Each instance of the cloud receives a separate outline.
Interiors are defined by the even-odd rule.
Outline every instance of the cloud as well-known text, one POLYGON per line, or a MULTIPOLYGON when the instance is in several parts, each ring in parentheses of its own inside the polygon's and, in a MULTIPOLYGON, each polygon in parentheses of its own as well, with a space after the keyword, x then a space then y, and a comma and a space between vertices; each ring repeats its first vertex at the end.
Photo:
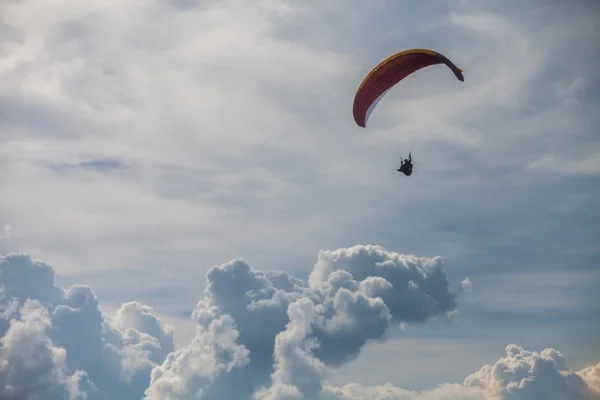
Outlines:
POLYGON ((53 268, 44 262, 37 260, 32 260, 31 257, 25 254, 11 254, 0 258, 0 265, 2 269, 2 273, 0 276, 0 283, 5 289, 4 295, 16 299, 22 304, 29 298, 35 298, 46 304, 52 304, 58 302, 63 295, 62 291, 54 286, 55 273, 53 268))
POLYGON ((197 396, 204 398, 212 398, 205 389, 211 387, 220 376, 227 375, 237 368, 244 368, 249 362, 249 352, 245 347, 236 343, 240 333, 235 328, 234 320, 227 314, 211 321, 205 329, 199 328, 197 335, 188 346, 169 355, 163 364, 153 369, 151 377, 151 385, 146 391, 146 399, 184 399, 197 396))
POLYGON ((19 311, 20 315, 19 320, 12 320, 8 329, 3 335, 0 341, 0 394, 3 399, 25 399, 34 398, 67 399, 71 400, 84 398, 79 389, 79 380, 86 375, 80 371, 69 373, 66 366, 67 353, 65 349, 54 345, 45 332, 51 324, 47 309, 36 300, 27 300, 19 311))
POLYGON ((319 347, 319 342, 312 340, 308 340, 312 327, 315 322, 316 312, 315 305, 307 297, 292 303, 288 308, 288 315, 290 320, 285 330, 277 335, 275 339, 274 354, 275 361, 274 370, 271 376, 272 383, 271 387, 261 389, 254 394, 254 400, 269 400, 307 398, 317 398, 322 390, 322 383, 327 366, 313 354, 314 349, 319 347))
POLYGON ((0 259, 4 330, 1 335, 10 333, 14 324, 23 322, 26 316, 21 305, 35 300, 47 316, 42 337, 48 345, 61 349, 62 359, 56 362, 61 371, 83 372, 95 395, 140 397, 145 391, 147 398, 185 398, 200 392, 209 398, 225 396, 251 396, 262 387, 266 396, 276 396, 287 388, 305 395, 316 395, 321 392, 328 369, 351 361, 370 340, 383 340, 385 332, 402 323, 422 323, 432 318, 447 318, 456 308, 455 294, 450 293, 441 258, 427 259, 390 252, 379 246, 356 246, 352 248, 321 252, 308 284, 284 272, 255 270, 242 260, 235 260, 208 270, 205 295, 192 314, 198 325, 196 337, 190 344, 178 350, 174 348, 172 327, 163 325, 151 308, 135 301, 125 303, 110 317, 99 311, 98 299, 90 287, 76 284, 64 290, 54 284, 54 268, 25 254, 10 254, 0 259))
POLYGON ((565 164, 560 156, 549 156, 536 160, 526 167, 529 170, 537 172, 546 172, 551 171, 556 174, 571 176, 578 175, 585 175, 596 176, 600 175, 600 149, 591 149, 580 159, 576 159, 571 163, 565 164))
POLYGON ((4 241, 9 242, 11 238, 11 232, 12 228, 11 225, 7 224, 6 223, 3 227, 3 233, 1 238, 3 242, 4 241))
POLYGON ((111 316, 99 311, 97 298, 90 287, 76 284, 64 290, 54 285, 54 268, 25 254, 10 254, 0 258, 0 302, 2 306, 0 339, 0 393, 8 399, 60 398, 102 400, 111 398, 180 399, 197 398, 210 399, 231 398, 265 400, 317 399, 332 400, 384 399, 388 400, 469 399, 477 400, 546 399, 596 400, 600 398, 600 363, 575 372, 568 368, 565 357, 555 349, 532 352, 513 344, 506 346, 506 356, 466 377, 463 383, 444 383, 433 389, 418 391, 403 389, 390 384, 367 386, 349 382, 338 387, 324 383, 339 366, 352 361, 370 340, 385 341, 385 333, 403 324, 425 323, 434 318, 446 319, 457 309, 456 294, 450 293, 442 259, 398 254, 377 246, 368 245, 320 252, 307 283, 285 272, 256 270, 240 259, 211 268, 206 274, 207 284, 204 296, 191 315, 197 324, 196 337, 179 350, 174 348, 172 327, 162 323, 148 306, 135 301, 125 303, 111 316))
MULTIPOLYGON (((593 11, 588 7, 512 3, 501 7, 482 2, 329 2, 215 1, 203 2, 111 2, 103 4, 32 0, 5 4, 0 37, 0 179, 0 223, 12 225, 12 240, 0 243, 0 250, 33 252, 54 266, 70 282, 93 282, 95 293, 111 304, 131 300, 154 305, 157 313, 173 313, 193 307, 206 267, 241 256, 255 264, 288 270, 311 262, 315 249, 343 247, 353 243, 378 243, 416 254, 443 254, 446 261, 468 269, 473 282, 479 282, 481 259, 490 260, 501 269, 558 263, 546 250, 535 262, 518 258, 512 250, 533 252, 558 234, 563 245, 582 247, 579 237, 592 243, 597 223, 576 216, 598 202, 592 185, 564 188, 562 183, 586 171, 591 178, 597 162, 593 146, 575 140, 595 135, 592 107, 595 70, 593 11), (353 93, 366 72, 391 52, 420 45, 442 51, 466 71, 464 85, 437 67, 421 71, 381 103, 369 130, 356 129, 350 113, 353 93), (415 179, 398 180, 392 167, 410 145, 417 159, 415 179), (558 177, 551 168, 521 169, 540 160, 558 160, 573 159, 558 177), (554 221, 544 210, 561 205, 577 209, 554 221), (539 187, 538 180, 551 176, 551 187, 539 187), (525 237, 514 239, 515 230, 526 231, 525 237), (158 293, 168 295, 154 304, 158 293), (585 201, 565 197, 579 194, 585 201)), ((340 364, 352 360, 363 341, 374 340, 389 324, 383 307, 367 302, 351 288, 326 303, 341 315, 311 332, 330 344, 314 351, 340 364), (339 337, 352 330, 361 316, 373 322, 357 336, 339 337), (345 351, 323 354, 335 344, 345 351)), ((420 296, 419 290, 390 291, 380 276, 360 284, 366 296, 420 296)), ((411 311, 416 319, 429 317, 428 307, 453 301, 423 296, 411 311)), ((130 372, 142 366, 134 352, 129 358, 130 372)), ((276 317, 285 322, 289 317, 278 310, 276 317)), ((272 301, 293 302, 280 294, 272 301)), ((387 304, 393 324, 397 314, 387 304)))
MULTIPOLYGON (((0 257, 0 303, 3 307, 0 322, 0 335, 3 339, 2 354, 6 357, 17 357, 21 354, 22 359, 8 359, 8 368, 15 368, 7 375, 11 380, 4 383, 3 389, 20 398, 32 398, 39 390, 53 397, 56 389, 62 388, 75 396, 78 389, 76 384, 81 378, 86 393, 95 398, 140 398, 149 383, 151 370, 162 363, 174 347, 171 327, 165 325, 153 314, 151 308, 134 302, 123 304, 113 318, 105 317, 98 308, 98 300, 91 288, 83 285, 74 285, 65 290, 54 285, 54 268, 25 254, 11 254, 0 257), (27 379, 27 373, 44 380, 38 383, 33 379, 27 379), (21 346, 31 346, 32 353, 19 350, 21 346), (28 360, 39 361, 39 365, 31 366, 28 360), (20 371, 21 362, 24 368, 36 369, 20 371)), ((64 398, 64 394, 57 393, 58 398, 64 398)))
POLYGON ((472 282, 470 278, 468 277, 461 281, 461 286, 460 284, 461 290, 462 292, 469 293, 472 289, 472 282))
MULTIPOLYGON (((193 343, 181 350, 181 354, 195 354, 199 361, 204 353, 196 349, 197 343, 204 343, 212 322, 230 315, 240 333, 237 343, 249 352, 248 364, 217 377, 204 391, 208 397, 250 396, 260 385, 265 387, 259 396, 272 397, 277 393, 299 392, 304 396, 311 396, 319 392, 326 368, 341 365, 354 359, 369 340, 382 340, 385 332, 402 323, 422 323, 437 317, 447 318, 456 308, 455 294, 450 293, 442 260, 438 257, 432 259, 403 255, 388 251, 379 246, 355 246, 351 248, 320 252, 307 285, 302 281, 284 272, 265 272, 254 269, 242 260, 236 260, 210 269, 207 273, 207 286, 204 299, 198 303, 193 315, 201 327, 193 343), (312 376, 308 382, 299 376, 312 376)), ((184 369, 180 364, 188 363, 190 358, 181 356, 161 368, 172 372, 162 372, 151 383, 147 398, 165 398, 180 385, 176 372, 184 369)))
POLYGON ((396 387, 390 384, 375 386, 364 386, 356 384, 349 384, 341 387, 326 387, 322 399, 325 400, 491 400, 486 398, 480 389, 476 388, 471 388, 458 384, 444 384, 437 388, 429 391, 417 392, 396 387))
MULTIPOLYGON (((198 307, 194 317, 200 331, 194 347, 173 351, 170 331, 143 302, 162 292, 170 297, 155 305, 157 310, 191 307, 206 266, 242 255, 256 265, 295 268, 308 260, 316 249, 376 242, 419 254, 444 254, 446 262, 476 272, 472 282, 480 283, 483 273, 533 265, 597 265, 594 261, 562 260, 563 255, 588 250, 589 260, 597 255, 595 213, 587 213, 598 201, 594 183, 598 175, 597 127, 598 8, 590 2, 507 1, 497 5, 475 1, 442 2, 280 1, 110 1, 101 3, 32 0, 7 2, 0 19, 0 224, 11 223, 11 237, 0 238, 0 252, 33 251, 75 282, 94 272, 94 291, 81 285, 59 291, 36 260, 37 273, 10 278, 0 292, 0 330, 6 333, 30 294, 48 308, 51 325, 44 328, 53 346, 67 350, 66 369, 82 368, 104 394, 140 394, 156 378, 154 391, 167 390, 174 395, 202 388, 206 394, 238 390, 249 394, 258 386, 274 397, 318 390, 317 383, 286 379, 295 366, 316 367, 315 381, 330 368, 351 362, 368 342, 384 339, 394 328, 454 315, 455 294, 438 289, 445 277, 431 279, 409 265, 422 265, 408 256, 389 260, 393 273, 377 266, 365 271, 323 256, 326 270, 314 286, 284 273, 262 272, 251 268, 247 282, 234 281, 239 295, 227 290, 228 273, 211 275, 210 308, 198 307), (380 106, 368 132, 355 129, 350 112, 352 95, 366 71, 391 52, 419 45, 440 50, 465 69, 466 83, 454 82, 439 68, 422 71, 380 106), (417 157, 417 175, 399 183, 391 166, 410 145, 417 157), (96 293, 106 302, 138 300, 124 304, 120 316, 99 313, 96 293), (220 372, 179 374, 177 369, 205 359, 220 372), (305 321, 288 312, 294 303, 312 317, 310 329, 298 327, 305 321), (549 252, 547 245, 558 234, 561 245, 549 252), (485 259, 491 268, 478 268, 485 259), (572 160, 562 168, 557 161, 572 160)), ((489 276, 489 302, 500 292, 497 276, 489 276)), ((550 308, 547 297, 525 291, 550 308)), ((552 295, 552 303, 562 303, 563 290, 552 295)), ((582 296, 568 296, 571 305, 582 296)), ((243 261, 236 267, 244 277, 243 261)), ((384 389, 363 388, 371 394, 384 389)))
POLYGON ((557 400, 567 399, 572 400, 600 400, 600 393, 597 389, 599 364, 579 371, 573 371, 567 368, 565 357, 557 350, 548 348, 539 353, 526 350, 519 346, 512 344, 506 347, 506 357, 500 359, 493 365, 486 365, 465 379, 463 384, 442 384, 436 389, 420 392, 405 390, 389 384, 385 385, 367 387, 355 384, 351 384, 340 387, 325 387, 323 400, 356 400, 360 399, 375 400, 426 400, 430 399, 447 400, 557 400))
POLYGON ((591 391, 585 380, 576 373, 567 369, 565 357, 555 349, 545 349, 540 353, 528 351, 516 345, 509 345, 506 349, 506 356, 498 361, 493 365, 487 365, 465 379, 465 385, 471 387, 480 387, 488 397, 504 399, 558 399, 589 399, 593 398, 591 391))
POLYGON ((587 367, 577 372, 587 384, 597 397, 600 398, 600 363, 587 367))

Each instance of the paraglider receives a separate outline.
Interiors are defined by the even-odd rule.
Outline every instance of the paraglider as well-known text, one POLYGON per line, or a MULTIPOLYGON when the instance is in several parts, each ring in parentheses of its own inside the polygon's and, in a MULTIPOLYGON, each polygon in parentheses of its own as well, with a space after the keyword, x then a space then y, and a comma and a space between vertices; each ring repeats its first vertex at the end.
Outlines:
MULTIPOLYGON (((358 126, 365 128, 370 115, 383 97, 398 83, 411 74, 423 68, 444 63, 454 74, 459 81, 464 82, 464 78, 461 69, 443 55, 435 51, 427 49, 410 49, 395 54, 389 57, 372 69, 362 82, 356 92, 353 107, 354 120, 358 126)), ((401 161, 401 166, 396 170, 410 176, 413 171, 412 157, 409 152, 409 158, 401 161)))
POLYGON ((423 68, 439 64, 444 64, 450 68, 458 80, 464 81, 462 70, 455 65, 447 58, 441 54, 432 50, 424 49, 410 49, 395 54, 389 57, 376 66, 364 79, 358 89, 355 95, 353 107, 353 111, 355 122, 361 127, 366 127, 366 123, 374 109, 379 102, 385 95, 389 91, 398 83, 412 73, 423 68))
POLYGON ((409 153, 409 157, 408 159, 400 160, 401 164, 400 168, 397 169, 398 172, 402 172, 403 173, 407 176, 411 176, 413 168, 412 159, 411 153, 409 153))

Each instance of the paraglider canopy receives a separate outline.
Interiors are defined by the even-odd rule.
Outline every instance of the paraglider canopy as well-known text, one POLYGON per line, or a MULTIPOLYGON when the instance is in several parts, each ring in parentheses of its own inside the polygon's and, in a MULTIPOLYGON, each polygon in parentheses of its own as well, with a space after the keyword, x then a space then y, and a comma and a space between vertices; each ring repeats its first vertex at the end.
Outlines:
POLYGON ((387 92, 403 79, 414 72, 425 67, 440 64, 446 64, 460 81, 464 81, 462 70, 455 65, 447 58, 441 54, 432 50, 424 49, 410 49, 395 54, 383 61, 372 70, 365 78, 357 90, 354 100, 353 110, 354 118, 357 124, 362 127, 366 127, 367 120, 379 101, 384 97, 387 92))

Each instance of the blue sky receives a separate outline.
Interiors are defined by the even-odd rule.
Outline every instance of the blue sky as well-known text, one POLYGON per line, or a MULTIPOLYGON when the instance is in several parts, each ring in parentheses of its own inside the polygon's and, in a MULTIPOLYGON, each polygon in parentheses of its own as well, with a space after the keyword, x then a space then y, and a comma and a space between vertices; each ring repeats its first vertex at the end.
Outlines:
MULTIPOLYGON (((450 324, 440 314, 423 323, 412 321, 385 330, 380 339, 361 347, 357 358, 334 368, 318 382, 339 387, 353 382, 364 387, 389 383, 407 390, 428 391, 443 383, 462 383, 467 376, 505 357, 506 345, 515 344, 537 354, 550 347, 562 353, 573 372, 600 362, 598 287, 600 283, 600 166, 599 115, 600 7, 594 1, 430 1, 426 2, 337 0, 327 1, 109 1, 104 3, 29 0, 7 4, 0 20, 0 200, 0 254, 24 253, 52 266, 56 286, 90 285, 106 321, 131 300, 153 307, 144 313, 173 326, 176 349, 190 349, 199 329, 191 311, 204 309, 207 270, 241 257, 256 271, 284 271, 307 282, 322 250, 347 249, 357 245, 378 245, 391 254, 442 259, 450 292, 457 293, 457 312, 450 324), (356 126, 351 115, 354 92, 369 69, 394 52, 415 47, 438 50, 464 70, 464 84, 442 65, 422 70, 407 78, 380 102, 365 130, 356 126), (400 157, 412 150, 416 172, 408 179, 396 172, 400 157), (473 284, 468 294, 460 291, 461 282, 468 277, 473 284)), ((40 289, 24 283, 35 276, 23 271, 23 279, 3 280, 5 304, 13 298, 36 298, 51 311, 40 289)), ((286 380, 283 372, 271 381, 271 399, 284 398, 277 384, 294 386, 307 397, 309 388, 286 380)), ((129 329, 157 338, 162 335, 128 321, 112 325, 117 333, 129 329)), ((164 341, 149 365, 168 371, 164 341)), ((67 347, 65 374, 73 374, 74 351, 67 347)), ((302 301, 287 311, 310 316, 302 301)), ((197 381, 211 396, 219 385, 197 381)), ((49 344, 60 347, 60 338, 49 335, 49 344)), ((124 393, 139 393, 140 388, 123 386, 124 393)), ((27 323, 28 307, 17 316, 27 323)), ((67 291, 58 303, 71 304, 67 291)), ((244 352, 232 345, 232 355, 244 352)))

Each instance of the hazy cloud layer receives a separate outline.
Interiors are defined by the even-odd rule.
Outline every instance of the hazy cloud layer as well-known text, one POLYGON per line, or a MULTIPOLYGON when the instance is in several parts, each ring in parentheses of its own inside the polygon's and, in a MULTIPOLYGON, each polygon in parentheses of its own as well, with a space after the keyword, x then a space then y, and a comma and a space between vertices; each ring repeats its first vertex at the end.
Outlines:
POLYGON ((394 232, 386 240, 397 241, 415 231, 428 236, 435 249, 447 244, 446 238, 417 224, 425 215, 448 213, 446 198, 483 215, 521 207, 528 195, 515 195, 508 178, 535 185, 564 176, 593 179, 598 173, 598 144, 594 141, 597 101, 596 48, 598 7, 592 2, 578 0, 578 6, 533 0, 525 8, 519 1, 503 2, 503 8, 479 1, 384 2, 370 3, 355 0, 323 2, 267 1, 111 1, 103 3, 29 0, 6 3, 0 22, 0 179, 4 188, 0 203, 0 224, 5 227, 0 249, 23 252, 35 247, 44 258, 71 272, 153 266, 169 263, 191 267, 198 257, 210 257, 205 266, 243 254, 284 260, 289 253, 302 254, 324 245, 332 249, 346 243, 378 242, 370 239, 397 226, 393 220, 376 229, 364 230, 379 215, 389 219, 398 204, 419 204, 403 213, 410 230, 394 232), (416 46, 437 48, 465 69, 466 82, 456 82, 442 66, 422 71, 379 105, 368 131, 357 129, 351 117, 352 96, 362 78, 379 60, 395 51, 416 46), (393 166, 409 146, 415 151, 419 179, 403 180, 400 191, 393 166), (36 195, 41 192, 53 213, 41 212, 36 195), (257 234, 246 236, 240 226, 252 227, 257 234), (495 189, 506 191, 506 199, 498 199, 495 189), (278 252, 262 251, 276 243, 278 252), (128 251, 133 244, 143 251, 128 251), (573 160, 564 166, 556 160, 573 160))

